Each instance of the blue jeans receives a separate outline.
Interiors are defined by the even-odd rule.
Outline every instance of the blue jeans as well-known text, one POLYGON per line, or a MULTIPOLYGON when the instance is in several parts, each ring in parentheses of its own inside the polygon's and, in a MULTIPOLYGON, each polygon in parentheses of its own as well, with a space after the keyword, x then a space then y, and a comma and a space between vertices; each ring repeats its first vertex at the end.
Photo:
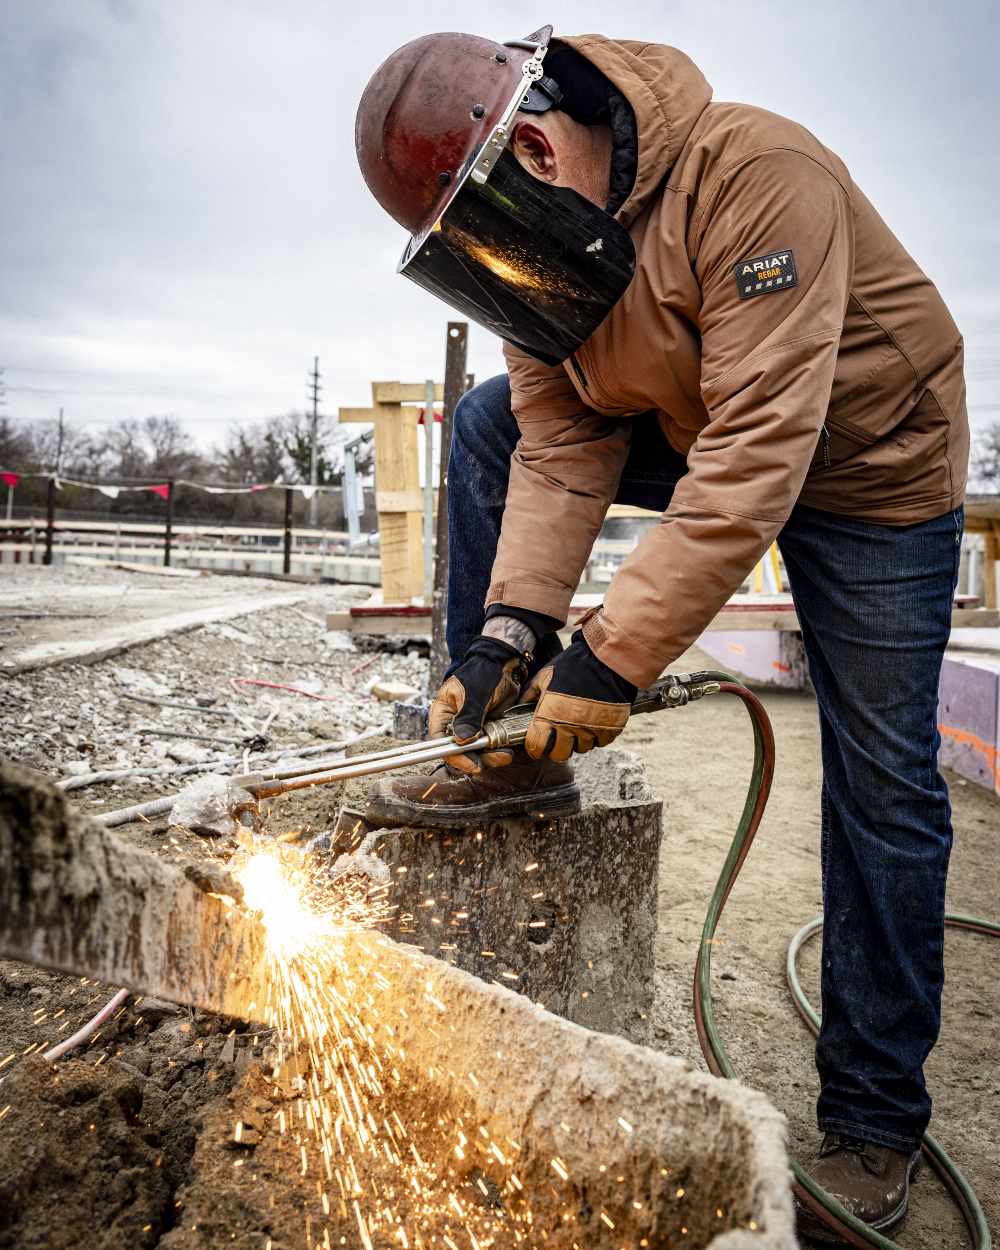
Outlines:
MULTIPOLYGON (((962 527, 962 510, 913 526, 889 527, 796 506, 778 539, 797 610, 819 711, 822 753, 821 844, 825 922, 822 958, 822 1027, 815 1052, 820 1079, 818 1126, 903 1150, 917 1148, 932 1110, 921 1067, 938 1035, 943 974, 944 895, 952 837, 948 789, 938 770, 937 700, 941 664, 949 633, 962 527)), ((448 477, 450 555, 448 645, 457 660, 482 627, 485 600, 502 520, 511 455, 518 437, 505 375, 474 387, 458 405, 448 477)), ((687 465, 667 444, 651 414, 635 419, 633 442, 616 501, 663 510, 687 465)))

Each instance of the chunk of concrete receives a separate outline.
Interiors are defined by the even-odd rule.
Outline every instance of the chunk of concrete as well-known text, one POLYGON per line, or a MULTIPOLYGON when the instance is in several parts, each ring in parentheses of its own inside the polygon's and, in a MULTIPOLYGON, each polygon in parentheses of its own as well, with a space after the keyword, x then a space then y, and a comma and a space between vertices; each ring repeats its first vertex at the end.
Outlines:
POLYGON ((404 682, 389 680, 380 680, 371 685, 371 693, 379 700, 383 702, 401 702, 414 697, 420 692, 414 687, 404 682))
POLYGON ((418 695, 393 705, 393 736, 404 741, 415 741, 428 737, 429 701, 423 696, 418 695))
POLYGON ((14 764, 0 763, 0 955, 87 976, 159 998, 199 1006, 248 1019, 264 1018, 252 1008, 261 996, 260 973, 264 948, 264 934, 231 901, 187 878, 182 867, 140 849, 72 811, 63 794, 38 775, 14 764))
MULTIPOLYGON (((540 810, 531 816, 457 830, 395 829, 380 838, 376 854, 389 865, 392 883, 387 896, 396 911, 387 928, 392 936, 486 979, 519 991, 561 1016, 591 1028, 645 1043, 650 1037, 654 989, 656 910, 663 809, 645 778, 640 759, 628 751, 605 749, 580 757, 575 766, 584 806, 578 815, 553 819, 540 810)), ((352 845, 331 846, 333 858, 352 845)))

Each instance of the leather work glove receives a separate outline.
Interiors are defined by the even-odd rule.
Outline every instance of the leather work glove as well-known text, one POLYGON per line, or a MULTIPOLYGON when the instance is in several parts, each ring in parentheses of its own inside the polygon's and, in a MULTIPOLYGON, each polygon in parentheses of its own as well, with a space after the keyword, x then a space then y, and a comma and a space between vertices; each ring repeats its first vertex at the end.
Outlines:
POLYGON ((626 725, 637 688, 612 670, 594 655, 581 632, 574 633, 570 647, 535 675, 522 695, 522 702, 538 702, 524 745, 528 754, 537 760, 545 755, 558 762, 566 762, 574 751, 584 753, 596 746, 606 746, 618 736, 626 725))
MULTIPOLYGON (((429 711, 429 734, 431 738, 454 733, 460 742, 472 741, 482 733, 484 720, 499 715, 518 700, 519 691, 526 680, 531 655, 495 637, 480 636, 467 651, 460 665, 438 690, 429 711)), ((485 751, 478 755, 460 754, 447 757, 447 762, 460 771, 472 774, 479 773, 483 767, 501 767, 512 763, 513 754, 511 750, 485 751)))

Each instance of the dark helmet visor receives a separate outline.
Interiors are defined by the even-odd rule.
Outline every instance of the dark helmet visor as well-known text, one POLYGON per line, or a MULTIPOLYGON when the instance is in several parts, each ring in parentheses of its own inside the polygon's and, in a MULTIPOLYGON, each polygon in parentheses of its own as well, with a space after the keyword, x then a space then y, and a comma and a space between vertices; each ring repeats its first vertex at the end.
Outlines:
POLYGON ((553 186, 531 177, 508 150, 502 151, 484 184, 473 180, 468 167, 443 213, 425 234, 411 239, 397 270, 497 335, 546 363, 557 364, 569 357, 599 326, 629 285, 636 265, 632 239, 621 224, 573 190, 553 186))

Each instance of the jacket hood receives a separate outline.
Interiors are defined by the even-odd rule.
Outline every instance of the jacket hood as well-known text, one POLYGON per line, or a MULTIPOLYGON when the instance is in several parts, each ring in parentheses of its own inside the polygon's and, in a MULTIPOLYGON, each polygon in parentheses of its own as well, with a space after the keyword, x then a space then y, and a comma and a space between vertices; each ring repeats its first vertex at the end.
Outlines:
POLYGON ((696 122, 712 97, 712 88, 696 65, 682 52, 670 46, 632 41, 619 41, 588 33, 580 36, 558 36, 559 41, 573 49, 590 62, 623 94, 634 112, 638 141, 638 158, 635 182, 630 193, 615 215, 627 227, 634 221, 666 178, 696 122))

